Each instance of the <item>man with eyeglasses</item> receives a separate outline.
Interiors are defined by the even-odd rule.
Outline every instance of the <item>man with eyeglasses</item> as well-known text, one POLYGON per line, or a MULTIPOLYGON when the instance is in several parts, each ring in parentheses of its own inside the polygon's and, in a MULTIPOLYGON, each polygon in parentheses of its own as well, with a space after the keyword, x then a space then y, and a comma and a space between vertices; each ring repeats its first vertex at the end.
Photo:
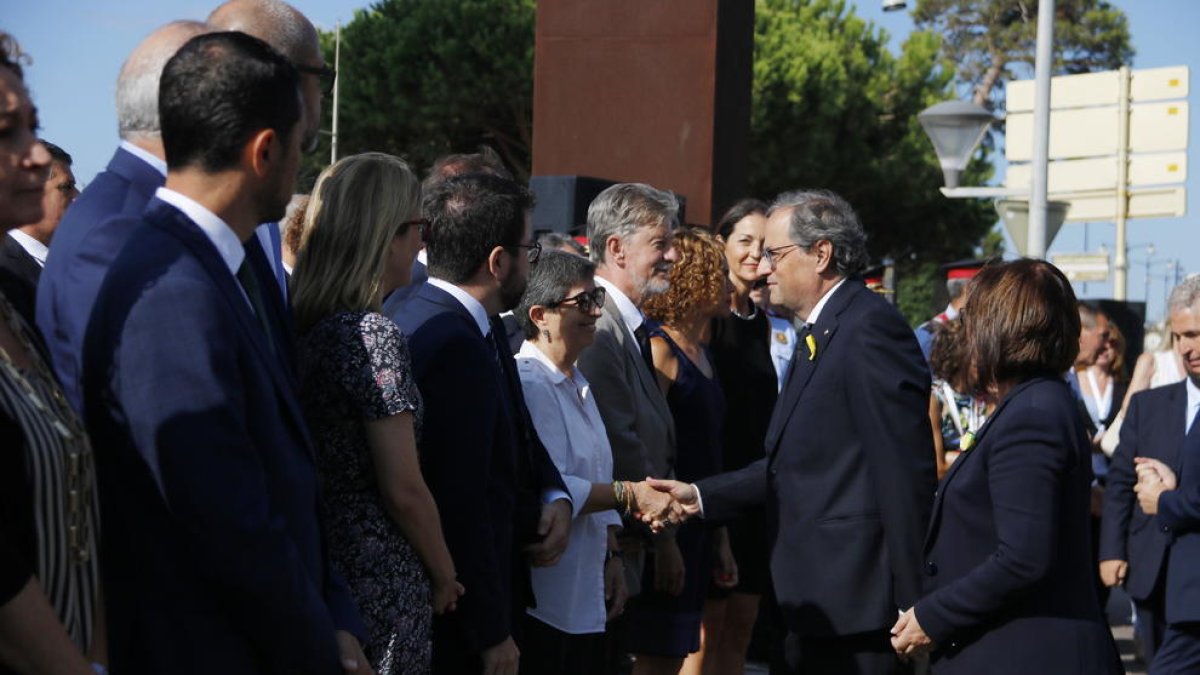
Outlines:
POLYGON ((526 287, 530 269, 540 255, 540 246, 531 239, 530 213, 534 197, 526 188, 499 176, 475 173, 451 177, 437 183, 424 195, 422 212, 429 221, 427 255, 429 279, 407 302, 395 320, 408 337, 414 375, 426 407, 419 444, 422 474, 437 503, 443 531, 465 593, 454 612, 433 619, 433 673, 440 674, 516 673, 519 666, 520 622, 527 606, 534 606, 529 565, 553 565, 565 550, 572 512, 565 485, 528 417, 514 359, 498 315, 516 306, 526 287))
POLYGON ((38 281, 46 261, 48 247, 67 208, 80 195, 72 169, 72 157, 61 148, 47 141, 41 140, 51 156, 50 174, 44 185, 42 198, 43 216, 40 221, 9 230, 8 235, 0 240, 0 289, 29 326, 36 326, 34 309, 38 281))

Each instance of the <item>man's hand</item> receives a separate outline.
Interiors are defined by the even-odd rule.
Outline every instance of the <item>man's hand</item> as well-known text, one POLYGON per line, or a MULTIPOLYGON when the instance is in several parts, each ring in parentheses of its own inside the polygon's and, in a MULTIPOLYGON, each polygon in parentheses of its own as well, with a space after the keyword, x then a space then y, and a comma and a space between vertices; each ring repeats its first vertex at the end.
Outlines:
POLYGON ((517 675, 519 662, 519 651, 512 637, 510 636, 503 641, 483 651, 482 658, 484 667, 482 675, 517 675))
POLYGON ((660 537, 655 544, 655 558, 654 562, 655 582, 655 590, 674 596, 681 595, 685 580, 685 568, 682 555, 675 540, 669 537, 660 537))
POLYGON ((921 627, 915 614, 915 608, 911 608, 903 613, 891 629, 891 644, 898 657, 904 661, 930 651, 934 648, 934 643, 925 633, 921 627))
POLYGON ((622 558, 618 555, 606 561, 604 568, 604 577, 605 599, 608 610, 607 612, 606 621, 610 621, 622 614, 628 597, 628 590, 626 585, 624 568, 622 558))
POLYGON ((345 672, 355 675, 374 675, 374 672, 365 656, 357 639, 354 635, 346 631, 338 630, 334 634, 338 646, 341 664, 345 672))
POLYGON ((1107 587, 1112 587, 1124 583, 1128 569, 1128 562, 1123 560, 1104 560, 1099 563, 1099 574, 1103 584, 1107 587))
POLYGON ((567 547, 571 520, 571 505, 566 499, 558 499, 543 506, 537 532, 543 539, 539 543, 530 545, 524 549, 530 555, 533 566, 551 566, 557 563, 567 547))
POLYGON ((1135 457, 1138 482, 1134 489, 1142 510, 1149 515, 1157 515, 1159 498, 1164 491, 1176 489, 1177 485, 1177 478, 1173 470, 1161 461, 1155 459, 1143 457, 1135 457))
POLYGON ((698 494, 693 485, 677 481, 647 478, 646 484, 658 491, 670 495, 673 501, 675 509, 667 519, 656 518, 645 515, 641 516, 642 521, 650 526, 652 531, 659 532, 670 525, 680 523, 689 518, 700 514, 700 506, 698 494))
POLYGON ((633 494, 633 517, 648 523, 659 522, 674 524, 681 522, 682 509, 675 501, 669 493, 657 489, 645 482, 626 482, 626 489, 633 494))

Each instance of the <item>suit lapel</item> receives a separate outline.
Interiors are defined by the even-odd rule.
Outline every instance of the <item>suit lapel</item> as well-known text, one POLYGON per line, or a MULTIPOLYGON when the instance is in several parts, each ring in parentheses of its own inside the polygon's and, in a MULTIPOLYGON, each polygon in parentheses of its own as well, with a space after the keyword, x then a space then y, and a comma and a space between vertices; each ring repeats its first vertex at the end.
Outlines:
POLYGON ((153 200, 147 209, 146 219, 156 226, 166 229, 179 239, 203 266, 217 288, 225 298, 245 337, 253 345, 258 361, 267 369, 279 392, 283 405, 291 415, 293 421, 311 454, 311 438, 300 407, 296 389, 290 375, 286 373, 282 363, 266 343, 267 339, 240 286, 215 248, 203 232, 184 214, 176 208, 158 200, 153 200))
MULTIPOLYGON (((1163 456, 1169 466, 1176 467, 1182 467, 1183 455, 1182 450, 1187 440, 1187 435, 1184 430, 1187 423, 1187 402, 1186 379, 1176 385, 1172 385, 1172 390, 1169 396, 1167 407, 1170 412, 1165 419, 1164 431, 1170 441, 1165 444, 1163 456), (1179 424, 1179 420, 1184 420, 1184 425, 1179 424)), ((1195 424, 1190 433, 1196 433, 1195 424)))
POLYGON ((642 388, 659 416, 669 421, 672 419, 671 412, 654 376, 645 366, 644 358, 616 305, 616 301, 609 296, 602 310, 622 333, 622 342, 626 351, 626 357, 634 362, 639 381, 642 388))
POLYGON ((36 286, 42 268, 33 257, 12 237, 0 232, 0 254, 13 262, 10 269, 19 274, 22 278, 36 286))

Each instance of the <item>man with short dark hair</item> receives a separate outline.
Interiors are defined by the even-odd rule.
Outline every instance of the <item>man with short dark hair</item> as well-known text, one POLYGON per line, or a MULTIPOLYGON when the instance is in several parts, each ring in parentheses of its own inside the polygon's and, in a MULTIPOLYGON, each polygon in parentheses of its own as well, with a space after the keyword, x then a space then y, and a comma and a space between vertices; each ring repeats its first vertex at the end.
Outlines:
POLYGON ((532 426, 499 314, 516 306, 525 288, 531 264, 541 251, 531 238, 532 193, 509 180, 492 175, 468 174, 442 180, 424 195, 423 212, 430 221, 427 281, 408 302, 396 321, 408 336, 415 378, 426 405, 420 444, 422 472, 437 503, 447 543, 466 591, 454 613, 434 618, 433 673, 440 674, 516 673, 519 661, 517 629, 526 606, 533 606, 527 551, 535 564, 554 564, 564 548, 572 510, 562 479, 532 426))
POLYGON ((330 565, 321 527, 313 443, 301 413, 295 386, 273 334, 284 310, 262 257, 250 257, 245 247, 259 223, 281 217, 293 191, 303 132, 298 76, 292 64, 265 43, 244 33, 226 32, 198 36, 180 48, 163 69, 159 105, 168 177, 132 228, 128 244, 115 259, 98 294, 85 345, 84 389, 89 429, 96 444, 100 502, 107 528, 102 543, 110 652, 114 673, 370 673, 355 636, 363 629, 347 590, 330 565))
POLYGON ((67 209, 79 194, 72 168, 72 157, 56 144, 41 140, 51 157, 49 176, 44 185, 42 198, 43 214, 41 220, 12 229, 0 242, 0 290, 30 327, 36 327, 35 304, 38 280, 45 264, 49 245, 67 209))

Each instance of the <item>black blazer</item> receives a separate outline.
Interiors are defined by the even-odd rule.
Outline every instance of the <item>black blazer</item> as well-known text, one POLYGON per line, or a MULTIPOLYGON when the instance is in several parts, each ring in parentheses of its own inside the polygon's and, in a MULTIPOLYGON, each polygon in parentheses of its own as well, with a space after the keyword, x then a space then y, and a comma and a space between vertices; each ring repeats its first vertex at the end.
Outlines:
MULTIPOLYGON (((426 283, 408 300, 396 321, 408 337, 416 382, 426 405, 419 444, 422 472, 438 506, 444 535, 466 593, 459 601, 457 610, 441 620, 448 630, 435 632, 435 649, 459 648, 477 653, 500 642, 517 631, 517 620, 533 600, 528 563, 520 548, 535 539, 544 488, 566 489, 560 476, 529 422, 513 359, 502 332, 495 343, 502 351, 498 372, 496 349, 460 302, 444 290, 426 283), (453 636, 458 645, 439 644, 440 636, 453 636)), ((501 322, 492 320, 493 332, 501 322)))
POLYGON ((847 280, 829 299, 812 330, 818 348, 812 361, 802 340, 793 360, 795 368, 778 400, 765 440, 766 457, 741 470, 698 481, 706 519, 727 520, 765 501, 772 581, 789 630, 804 636, 845 635, 891 628, 900 609, 908 609, 920 595, 920 545, 934 491, 934 453, 928 415, 930 375, 912 330, 892 306, 857 280, 847 280))
POLYGON ((99 293, 86 337, 84 382, 88 425, 94 441, 104 533, 102 549, 110 651, 114 673, 339 673, 334 630, 343 628, 362 636, 361 623, 347 589, 329 562, 319 514, 319 490, 311 440, 289 371, 271 348, 238 283, 204 233, 181 212, 164 202, 152 200, 141 223, 112 265, 99 293))
POLYGON ((36 327, 35 305, 37 286, 42 269, 36 260, 12 237, 0 232, 0 290, 32 330, 36 327))
POLYGON ((1120 431, 1120 442, 1111 460, 1105 493, 1099 540, 1099 560, 1123 560, 1130 563, 1124 589, 1136 600, 1143 600, 1151 594, 1162 573, 1170 538, 1139 506, 1133 489, 1137 482, 1134 460, 1138 456, 1159 459, 1179 473, 1181 451, 1184 440, 1186 397, 1185 382, 1139 392, 1133 396, 1120 431))
MULTIPOLYGON (((1159 501, 1156 525, 1171 538, 1167 575, 1165 619, 1170 624, 1200 621, 1200 424, 1193 421, 1190 430, 1185 437, 1180 455, 1179 483, 1176 490, 1163 493, 1159 501)), ((1175 429, 1182 427, 1178 418, 1171 421, 1175 429)), ((1181 396, 1186 402, 1186 392, 1181 396)))
POLYGON ((1090 542, 1090 446, 1068 384, 1060 378, 1037 378, 1018 385, 1009 392, 980 431, 975 447, 958 459, 940 484, 925 545, 925 595, 916 605, 915 614, 923 629, 936 642, 933 669, 936 674, 1029 673, 1096 675, 1122 672, 1118 654, 1099 606, 1090 542))

